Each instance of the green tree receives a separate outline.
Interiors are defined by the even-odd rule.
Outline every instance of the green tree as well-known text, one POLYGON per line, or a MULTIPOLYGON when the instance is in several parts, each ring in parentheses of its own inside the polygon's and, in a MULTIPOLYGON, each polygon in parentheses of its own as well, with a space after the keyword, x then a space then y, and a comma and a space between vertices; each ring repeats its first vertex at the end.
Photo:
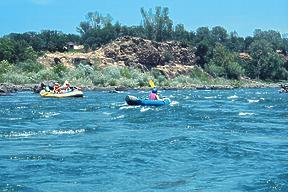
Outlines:
POLYGON ((213 50, 213 56, 211 60, 205 66, 206 71, 215 77, 223 77, 231 79, 239 79, 244 73, 244 71, 240 64, 237 62, 236 55, 233 53, 228 51, 222 44, 219 43, 218 42, 213 50))
POLYGON ((225 44, 227 48, 231 51, 236 52, 243 52, 247 51, 245 49, 245 39, 243 37, 239 37, 236 31, 232 32, 231 32, 225 44))
POLYGON ((189 32, 185 30, 185 28, 183 24, 178 24, 175 26, 174 37, 173 35, 174 39, 174 40, 187 42, 188 41, 190 40, 190 36, 189 32))
POLYGON ((285 63, 284 58, 273 50, 273 45, 266 40, 264 39, 258 39, 260 40, 255 40, 250 46, 249 50, 252 58, 251 62, 247 65, 247 69, 249 76, 253 78, 267 80, 267 79, 274 80, 287 79, 287 70, 285 67, 285 63))
POLYGON ((196 31, 196 35, 195 39, 197 44, 203 42, 201 43, 206 42, 206 44, 210 44, 211 38, 211 36, 210 31, 208 27, 199 27, 196 31))
POLYGON ((265 40, 270 43, 273 50, 281 49, 283 46, 283 41, 279 32, 273 30, 263 31, 259 30, 261 29, 256 29, 254 32, 254 39, 257 40, 265 40))
POLYGON ((43 30, 39 35, 43 42, 43 46, 44 50, 49 50, 47 51, 53 52, 58 51, 63 52, 67 42, 66 37, 62 32, 49 30, 43 30))
POLYGON ((141 13, 143 20, 143 24, 144 32, 147 38, 153 40, 159 41, 163 41, 172 39, 173 31, 173 21, 170 19, 169 14, 169 10, 167 7, 161 8, 163 7, 156 7, 155 10, 155 15, 150 8, 149 12, 145 11, 144 8, 141 8, 141 13))
POLYGON ((4 38, 0 38, 0 61, 6 60, 11 63, 15 62, 15 51, 14 47, 15 45, 15 41, 9 40, 11 39, 4 38))
POLYGON ((227 41, 227 37, 228 37, 226 29, 222 28, 224 27, 217 26, 215 27, 213 27, 211 31, 211 35, 213 40, 213 42, 218 42, 222 44, 223 44, 227 41))

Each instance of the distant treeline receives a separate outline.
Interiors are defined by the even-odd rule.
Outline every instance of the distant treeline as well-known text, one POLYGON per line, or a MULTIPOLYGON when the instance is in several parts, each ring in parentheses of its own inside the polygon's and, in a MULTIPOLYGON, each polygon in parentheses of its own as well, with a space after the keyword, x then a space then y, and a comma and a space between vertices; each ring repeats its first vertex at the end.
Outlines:
POLYGON ((84 51, 94 50, 103 45, 121 36, 131 36, 140 37, 156 41, 169 41, 173 40, 182 42, 184 46, 190 46, 195 53, 196 57, 196 64, 200 66, 207 72, 215 77, 222 77, 230 79, 238 79, 244 76, 254 79, 271 80, 288 80, 288 64, 287 60, 288 46, 288 37, 282 37, 280 33, 273 30, 263 31, 259 29, 255 29, 253 37, 241 37, 235 32, 228 33, 227 30, 220 26, 216 26, 210 29, 207 27, 200 27, 195 31, 188 31, 183 24, 178 24, 174 25, 172 20, 169 15, 169 11, 167 7, 156 7, 155 10, 147 11, 141 8, 142 20, 140 26, 128 26, 122 25, 118 22, 113 23, 110 15, 103 16, 97 12, 91 12, 87 14, 86 21, 82 21, 77 28, 79 35, 73 34, 65 34, 59 31, 46 30, 39 33, 33 32, 27 32, 22 34, 12 33, 0 38, 0 61, 5 60, 13 64, 29 60, 34 60, 40 55, 48 51, 53 52, 58 51, 63 52, 68 42, 84 45, 84 51))

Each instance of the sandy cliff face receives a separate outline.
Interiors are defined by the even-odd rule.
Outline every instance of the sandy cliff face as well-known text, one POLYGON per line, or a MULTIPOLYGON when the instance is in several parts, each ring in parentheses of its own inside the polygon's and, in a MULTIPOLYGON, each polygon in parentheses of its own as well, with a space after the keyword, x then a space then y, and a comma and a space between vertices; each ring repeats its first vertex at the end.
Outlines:
POLYGON ((157 69, 162 72, 165 76, 170 77, 175 75, 188 73, 195 65, 195 54, 192 50, 179 42, 172 41, 166 42, 157 42, 135 37, 126 37, 128 36, 119 38, 112 42, 101 47, 95 51, 86 53, 48 53, 38 59, 38 61, 44 64, 48 67, 62 62, 65 66, 73 68, 80 63, 86 63, 92 65, 96 65, 100 67, 115 66, 126 66, 135 68, 139 68, 143 71, 147 71, 153 69, 157 69))

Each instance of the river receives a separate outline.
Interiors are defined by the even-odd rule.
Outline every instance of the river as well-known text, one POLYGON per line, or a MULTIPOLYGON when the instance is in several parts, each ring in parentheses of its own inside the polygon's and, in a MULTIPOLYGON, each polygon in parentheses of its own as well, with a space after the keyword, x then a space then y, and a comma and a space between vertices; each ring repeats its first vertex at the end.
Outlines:
POLYGON ((120 93, 110 93, 106 91, 95 91, 85 92, 85 98, 68 98, 62 99, 42 98, 37 94, 22 92, 0 98, 0 191, 40 192, 77 191, 113 191, 117 192, 152 191, 168 191, 175 192, 198 191, 288 191, 288 94, 279 94, 278 90, 270 88, 266 89, 204 90, 162 90, 161 95, 171 98, 172 104, 168 106, 156 107, 133 107, 125 104, 124 98, 127 94, 139 96, 148 96, 146 91, 132 91, 120 93))

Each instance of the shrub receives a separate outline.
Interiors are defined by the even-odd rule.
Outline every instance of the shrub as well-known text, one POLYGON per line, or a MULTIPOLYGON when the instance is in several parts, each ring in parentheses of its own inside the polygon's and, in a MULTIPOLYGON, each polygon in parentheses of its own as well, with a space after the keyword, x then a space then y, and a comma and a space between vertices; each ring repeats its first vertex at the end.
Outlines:
POLYGON ((112 67, 107 67, 103 69, 103 75, 108 78, 113 79, 119 79, 121 77, 120 68, 118 67, 110 66, 112 67))
POLYGON ((205 69, 208 73, 214 77, 221 77, 225 76, 225 71, 224 67, 216 65, 212 63, 208 63, 210 64, 205 65, 205 69))
POLYGON ((120 70, 120 72, 121 76, 126 78, 131 79, 132 77, 131 70, 132 70, 134 69, 130 69, 127 67, 122 67, 120 70))
POLYGON ((197 67, 195 67, 191 70, 190 77, 196 79, 200 79, 202 81, 208 81, 209 77, 210 76, 199 68, 197 67))
POLYGON ((44 67, 41 63, 40 63, 36 61, 28 60, 27 61, 23 61, 23 62, 16 63, 16 67, 17 67, 21 70, 25 72, 36 72, 36 73, 45 68, 44 67))
POLYGON ((6 60, 2 60, 0 63, 0 74, 3 74, 13 70, 14 66, 11 64, 6 60))
POLYGON ((2 78, 2 80, 6 83, 21 84, 27 84, 32 82, 30 78, 24 73, 20 73, 16 71, 10 71, 2 75, 3 80, 2 78))
POLYGON ((68 72, 68 68, 65 66, 64 65, 64 64, 61 63, 56 65, 53 67, 53 72, 59 76, 61 79, 65 74, 66 73, 68 72))
POLYGON ((35 81, 38 82, 53 80, 61 81, 60 80, 60 79, 58 75, 54 73, 54 71, 50 69, 42 69, 44 70, 40 70, 38 73, 37 72, 34 76, 35 81))

